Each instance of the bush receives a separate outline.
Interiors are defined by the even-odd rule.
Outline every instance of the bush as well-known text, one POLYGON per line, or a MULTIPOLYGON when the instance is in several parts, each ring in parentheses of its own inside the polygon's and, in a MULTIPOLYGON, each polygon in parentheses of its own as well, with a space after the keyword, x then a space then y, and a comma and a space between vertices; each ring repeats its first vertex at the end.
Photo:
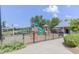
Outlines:
POLYGON ((79 44, 79 34, 68 34, 70 35, 66 35, 64 38, 64 43, 68 46, 73 47, 77 47, 79 44))
POLYGON ((0 53, 10 52, 16 50, 24 48, 26 45, 25 44, 20 42, 17 42, 13 44, 9 44, 0 46, 0 53))

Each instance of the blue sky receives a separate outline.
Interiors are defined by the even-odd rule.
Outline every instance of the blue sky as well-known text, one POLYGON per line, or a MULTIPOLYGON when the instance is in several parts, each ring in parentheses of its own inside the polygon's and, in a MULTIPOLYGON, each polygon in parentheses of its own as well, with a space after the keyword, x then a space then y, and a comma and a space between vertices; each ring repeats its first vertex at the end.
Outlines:
POLYGON ((79 6, 77 5, 51 5, 53 6, 45 5, 2 5, 1 8, 2 22, 3 20, 6 21, 8 27, 8 24, 10 27, 13 23, 16 28, 16 26, 21 27, 29 27, 31 25, 31 21, 30 23, 32 16, 38 15, 42 15, 44 19, 45 18, 47 20, 52 18, 53 17, 59 17, 61 21, 62 20, 63 20, 67 18, 79 18, 79 6))

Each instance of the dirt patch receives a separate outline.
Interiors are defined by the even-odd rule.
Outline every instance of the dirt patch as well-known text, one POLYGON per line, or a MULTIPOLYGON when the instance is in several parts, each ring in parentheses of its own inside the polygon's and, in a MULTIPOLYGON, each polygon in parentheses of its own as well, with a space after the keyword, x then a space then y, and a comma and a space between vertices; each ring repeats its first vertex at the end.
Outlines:
POLYGON ((79 54, 79 46, 77 47, 72 47, 68 46, 63 43, 64 47, 68 49, 70 51, 75 54, 79 54))
POLYGON ((72 53, 76 54, 79 54, 79 47, 71 47, 73 48, 68 48, 68 51, 69 49, 72 53))

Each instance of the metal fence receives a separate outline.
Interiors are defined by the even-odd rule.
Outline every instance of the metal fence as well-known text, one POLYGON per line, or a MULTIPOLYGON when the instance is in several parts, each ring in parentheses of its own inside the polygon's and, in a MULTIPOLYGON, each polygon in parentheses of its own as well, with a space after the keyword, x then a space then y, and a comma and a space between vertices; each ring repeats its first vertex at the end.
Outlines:
POLYGON ((27 44, 39 42, 43 41, 56 39, 62 37, 58 35, 60 34, 54 33, 52 33, 45 36, 44 34, 40 35, 37 35, 37 38, 34 39, 33 37, 33 33, 28 33, 30 34, 23 34, 13 35, 7 36, 3 36, 3 42, 1 43, 5 44, 18 42, 23 42, 27 44))

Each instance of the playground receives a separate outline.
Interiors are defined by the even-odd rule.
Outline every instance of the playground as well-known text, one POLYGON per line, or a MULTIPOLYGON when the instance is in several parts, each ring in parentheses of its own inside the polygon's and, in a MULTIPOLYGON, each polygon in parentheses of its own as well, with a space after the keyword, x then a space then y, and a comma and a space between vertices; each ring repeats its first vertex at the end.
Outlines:
POLYGON ((49 25, 48 25, 46 20, 42 20, 44 19, 40 16, 36 16, 32 18, 34 19, 31 20, 31 27, 28 29, 24 29, 20 30, 22 29, 19 30, 14 28, 10 29, 3 29, 2 35, 3 33, 3 39, 2 43, 4 44, 18 42, 23 42, 27 44, 32 43, 40 42, 43 41, 56 39, 62 37, 62 34, 60 37, 58 33, 53 31, 52 33, 50 30, 49 25), (44 22, 44 23, 43 24, 43 22, 44 22), (30 31, 27 31, 28 30, 30 31))
MULTIPOLYGON (((64 16, 60 17, 57 17, 53 16, 46 13, 45 15, 45 12, 44 15, 40 13, 42 13, 46 11, 43 11, 36 6, 33 6, 34 10, 33 8, 33 11, 31 11, 32 9, 29 5, 29 7, 25 6, 17 6, 17 11, 16 8, 13 6, 1 6, 1 7, 5 7, 4 8, 1 9, 4 9, 2 12, 1 10, 0 12, 1 12, 0 14, 1 16, 0 21, 1 19, 0 26, 0 53, 6 53, 14 51, 17 53, 71 53, 71 52, 75 53, 79 53, 79 52, 76 51, 79 51, 79 18, 74 18, 70 19, 70 18, 67 19, 63 17, 64 16), (5 9, 5 8, 6 7, 8 7, 6 10, 5 9), (12 12, 15 10, 17 12, 12 12), (46 14, 49 15, 47 17, 46 14), (62 17, 64 18, 63 20, 62 17), (7 10, 7 12, 5 12, 6 11, 7 10), (5 13, 4 15, 4 11, 5 13), (37 15, 36 13, 37 11, 37 15), (30 11, 30 14, 29 12, 30 11), (21 12, 23 13, 20 13, 21 12), (22 49, 24 50, 21 50, 22 49)), ((54 8, 56 6, 49 6, 50 8, 54 8)))
MULTIPOLYGON (((36 43, 44 41, 52 40, 64 37, 61 35, 60 34, 60 37, 58 33, 53 31, 52 33, 50 29, 49 30, 49 25, 48 25, 46 20, 42 20, 44 19, 40 16, 35 16, 34 19, 31 20, 31 24, 30 28, 26 29, 27 28, 21 29, 20 30, 16 28, 8 29, 2 29, 2 32, 3 36, 2 37, 2 41, 0 42, 0 46, 8 47, 7 50, 7 52, 9 52, 10 46, 6 46, 4 45, 9 45, 14 44, 18 42, 22 42, 20 43, 25 44, 24 46, 29 44, 36 43), (43 24, 43 22, 44 22, 44 23, 43 24), (28 30, 28 31, 27 32, 27 30, 28 30)), ((12 48, 16 50, 16 49, 20 49, 16 47, 17 48, 12 48)), ((6 47, 5 50, 6 52, 6 47)), ((2 50, 4 50, 3 48, 2 50)), ((17 44, 17 46, 18 46, 18 45, 17 44)), ((20 46, 19 45, 19 47, 20 47, 20 46)))
MULTIPOLYGON (((3 33, 2 39, 3 39, 0 43, 2 47, 1 46, 1 50, 0 52, 2 53, 6 53, 10 52, 15 53, 66 53, 64 54, 68 53, 71 54, 72 52, 75 53, 79 53, 79 52, 75 52, 78 50, 79 50, 79 48, 75 48, 67 47, 70 46, 78 46, 78 42, 76 41, 74 41, 72 39, 72 44, 71 41, 69 38, 73 39, 72 38, 72 37, 75 39, 79 38, 78 35, 77 35, 73 37, 73 35, 70 34, 69 24, 68 23, 63 21, 61 22, 57 25, 55 25, 52 29, 49 24, 51 23, 51 21, 48 25, 48 21, 43 19, 42 16, 34 16, 31 20, 31 26, 28 28, 24 28, 16 29, 18 28, 6 29, 5 30, 3 29, 2 35, 3 33), (15 50, 17 50, 19 51, 11 52, 15 50), (35 46, 40 46, 39 48, 35 46), (75 42, 77 43, 75 44, 74 42, 75 42), (44 47, 42 46, 43 44, 44 46, 44 47), (33 49, 32 51, 30 50, 33 49), (44 52, 39 52, 42 51, 44 52), (66 46, 67 44, 68 46, 66 46), (34 45, 34 49, 33 47, 34 45), (41 47, 41 51, 40 49, 41 47), (46 51, 45 49, 46 47, 46 51), (2 51, 4 52, 1 52, 2 51)), ((57 18, 52 18, 56 21, 57 18)))
MULTIPOLYGON (((68 24, 64 22, 60 22, 59 25, 55 26, 52 30, 49 29, 51 29, 47 23, 47 21, 42 19, 42 17, 40 16, 35 16, 34 19, 31 20, 31 24, 30 28, 26 29, 27 28, 21 29, 17 29, 13 28, 8 30, 3 30, 2 34, 3 33, 2 39, 3 39, 0 43, 2 47, 0 47, 1 48, 0 53, 6 53, 10 52, 15 53, 63 53, 67 54, 67 53, 71 54, 72 52, 75 53, 79 53, 79 52, 75 52, 78 50, 79 50, 79 48, 71 48, 67 47, 62 43, 66 42, 67 44, 71 45, 69 46, 77 46, 77 44, 71 43, 70 43, 71 42, 69 39, 67 42, 65 41, 65 38, 68 39, 68 38, 64 37, 64 34, 68 34, 67 37, 69 34, 70 33, 65 30, 68 29, 69 25, 67 25, 68 24), (62 25, 60 24, 65 23, 66 25, 62 25), (17 50, 19 51, 11 52, 15 50, 17 50), (35 46, 40 46, 39 48, 35 46), (30 49, 34 49, 33 50, 30 51, 30 49), (31 45, 31 46, 29 45, 30 43, 31 45), (44 45, 44 48, 43 46, 41 45, 44 45), (23 50, 20 49, 24 48, 23 49, 23 50), (40 47, 42 49, 40 50, 40 47), (47 44, 47 47, 45 47, 46 46, 47 44), (41 51, 42 51, 43 52, 39 52, 41 51), (46 48, 46 50, 44 49, 46 48), (69 41, 69 44, 68 42, 69 41), (34 48, 33 47, 34 45, 34 48)), ((71 38, 72 38, 72 34, 71 37, 69 36, 71 38)), ((78 35, 77 36, 78 38, 78 35)))

